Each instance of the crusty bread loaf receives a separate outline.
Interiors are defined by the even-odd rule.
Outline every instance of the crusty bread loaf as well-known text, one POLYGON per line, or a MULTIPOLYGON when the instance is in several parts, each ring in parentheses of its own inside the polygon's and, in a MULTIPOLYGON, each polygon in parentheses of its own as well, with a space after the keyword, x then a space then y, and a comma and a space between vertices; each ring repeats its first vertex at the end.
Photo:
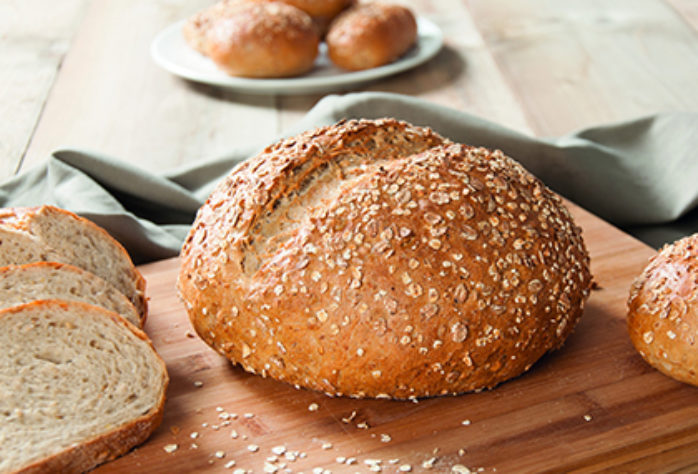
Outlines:
POLYGON ((516 162, 497 151, 450 143, 432 131, 390 119, 342 122, 283 140, 235 168, 229 176, 219 184, 200 211, 182 250, 178 287, 196 332, 211 346, 246 370, 337 396, 409 398, 458 393, 490 387, 524 372, 548 350, 559 347, 575 326, 591 286, 588 255, 579 229, 559 198, 516 162))
POLYGON ((52 262, 39 262, 29 264, 0 267, 0 309, 37 300, 48 299, 60 299, 74 301, 81 301, 99 306, 122 315, 127 320, 138 327, 142 327, 143 322, 141 316, 131 302, 111 284, 92 273, 71 265, 52 262))
MULTIPOLYGON (((277 0, 293 6, 307 13, 312 19, 321 37, 326 33, 332 20, 336 17, 343 11, 355 3, 355 0, 277 0)), ((256 0, 259 1, 276 1, 274 0, 256 0)))
POLYGON ((635 347, 646 361, 656 369, 677 380, 698 386, 698 233, 666 246, 652 258, 642 273, 633 283, 628 302, 628 317, 627 321, 630 338, 635 347))
POLYGON ((414 15, 408 8, 398 5, 374 3, 357 5, 343 12, 330 26, 326 39, 328 54, 333 63, 342 68, 349 70, 362 70, 380 66, 394 61, 404 54, 415 44, 417 36, 417 25, 414 15))
POLYGON ((311 69, 318 53, 319 36, 309 15, 293 6, 279 2, 257 2, 228 0, 194 16, 183 27, 183 35, 193 47, 211 58, 219 68, 231 75, 256 78, 271 77, 286 77, 301 74, 311 69))
POLYGON ((168 378, 164 363, 156 353, 144 333, 115 313, 84 303, 53 300, 44 300, 0 310, 0 445, 0 473, 83 472, 124 453, 147 438, 161 421, 168 378))
POLYGON ((30 208, 8 208, 0 210, 0 266, 17 265, 41 261, 52 261, 71 264, 95 274, 110 283, 130 300, 144 320, 147 314, 147 302, 145 296, 145 281, 133 264, 125 249, 103 229, 91 222, 68 211, 51 206, 45 206, 30 208))

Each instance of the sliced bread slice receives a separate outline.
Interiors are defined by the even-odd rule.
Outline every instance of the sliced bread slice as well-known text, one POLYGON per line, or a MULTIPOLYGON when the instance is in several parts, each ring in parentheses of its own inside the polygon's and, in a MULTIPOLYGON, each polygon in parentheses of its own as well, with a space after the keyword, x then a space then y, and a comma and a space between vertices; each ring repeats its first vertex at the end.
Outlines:
POLYGON ((38 262, 22 265, 13 265, 0 268, 0 309, 42 299, 60 299, 72 301, 81 301, 96 305, 115 312, 121 315, 131 323, 140 328, 143 322, 139 313, 130 301, 110 283, 92 273, 72 265, 53 262, 38 262))
POLYGON ((55 300, 41 300, 0 311, 0 395, 0 473, 83 472, 123 454, 146 439, 161 422, 168 378, 165 365, 144 333, 117 314, 86 303, 55 300))
POLYGON ((103 229, 92 222, 65 210, 52 206, 46 206, 27 208, 5 208, 0 213, 0 266, 17 265, 39 261, 53 261, 71 264, 93 273, 111 283, 131 301, 144 319, 147 313, 147 302, 145 296, 145 281, 133 264, 128 254, 123 247, 103 229))

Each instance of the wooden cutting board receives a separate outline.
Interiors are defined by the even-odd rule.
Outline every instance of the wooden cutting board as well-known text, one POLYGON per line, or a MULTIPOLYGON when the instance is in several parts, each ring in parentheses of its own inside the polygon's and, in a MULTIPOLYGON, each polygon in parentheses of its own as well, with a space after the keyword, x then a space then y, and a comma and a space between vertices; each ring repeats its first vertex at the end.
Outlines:
POLYGON ((192 472, 229 472, 241 468, 256 472, 285 472, 312 472, 317 466, 333 472, 370 472, 374 464, 387 473, 411 468, 411 472, 449 472, 457 465, 486 472, 562 472, 606 470, 612 472, 698 470, 698 389, 669 379, 646 365, 631 345, 625 328, 625 305, 630 285, 645 265, 653 250, 585 211, 571 206, 592 255, 592 270, 600 288, 593 291, 580 324, 562 349, 541 359, 528 373, 491 391, 412 402, 373 400, 335 399, 247 373, 233 366, 195 337, 174 289, 179 260, 173 259, 140 267, 148 282, 151 311, 145 329, 166 362, 171 379, 163 424, 145 444, 124 457, 100 467, 96 472, 163 473, 192 472))

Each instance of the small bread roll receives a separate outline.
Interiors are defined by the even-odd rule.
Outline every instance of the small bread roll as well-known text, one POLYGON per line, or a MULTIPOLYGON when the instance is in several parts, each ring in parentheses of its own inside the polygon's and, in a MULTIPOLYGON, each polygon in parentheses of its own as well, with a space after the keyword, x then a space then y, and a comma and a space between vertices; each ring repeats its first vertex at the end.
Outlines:
POLYGON ((677 380, 698 386, 698 347, 696 343, 698 339, 698 233, 665 246, 651 261, 632 286, 628 303, 629 312, 627 322, 631 340, 635 347, 647 362, 661 372, 677 380))
MULTIPOLYGON (((354 4, 356 0, 277 0, 295 7, 305 12, 310 15, 317 28, 320 35, 324 36, 332 20, 344 10, 354 4)), ((259 1, 275 1, 273 0, 256 0, 259 1)))
POLYGON ((342 68, 349 70, 363 70, 387 64, 397 59, 410 49, 417 39, 417 26, 415 18, 411 11, 403 6, 382 4, 364 4, 349 9, 340 15, 332 24, 326 38, 329 56, 333 63, 342 68))
POLYGON ((206 54, 223 70, 230 75, 247 77, 262 78, 295 76, 306 72, 312 68, 318 52, 319 38, 311 19, 306 13, 292 6, 279 2, 260 3, 252 2, 228 2, 224 8, 219 8, 220 16, 200 23, 209 28, 202 46, 206 54))

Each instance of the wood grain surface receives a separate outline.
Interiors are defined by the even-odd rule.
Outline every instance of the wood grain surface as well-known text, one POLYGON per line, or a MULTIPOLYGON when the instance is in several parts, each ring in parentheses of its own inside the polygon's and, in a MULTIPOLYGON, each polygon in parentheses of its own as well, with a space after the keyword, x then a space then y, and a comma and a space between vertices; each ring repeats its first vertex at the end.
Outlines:
MULTIPOLYGON (((149 47, 156 34, 170 24, 191 14, 214 0, 73 0, 58 2, 47 0, 6 0, 0 3, 0 110, 5 119, 0 127, 0 179, 43 163, 57 147, 70 146, 95 150, 155 172, 222 155, 241 144, 262 143, 289 128, 323 96, 318 93, 298 96, 252 96, 182 80, 158 68, 150 57, 149 47)), ((415 12, 435 22, 444 31, 445 47, 432 61, 412 70, 352 89, 404 93, 475 114, 520 131, 536 135, 555 135, 590 126, 670 110, 698 110, 698 88, 694 87, 698 69, 697 10, 695 0, 567 0, 561 3, 547 0, 404 0, 415 12)))
POLYGON ((146 444, 124 457, 99 468, 100 473, 148 472, 153 473, 198 472, 228 472, 235 467, 258 472, 273 472, 272 467, 307 473, 318 467, 334 472, 372 472, 366 461, 379 460, 383 472, 399 472, 400 466, 410 466, 413 472, 449 472, 457 465, 486 472, 657 472, 698 469, 698 389, 673 381, 646 365, 632 347, 625 328, 625 305, 631 281, 642 269, 654 251, 583 210, 571 206, 592 256, 592 269, 599 288, 593 291, 580 324, 561 350, 545 356, 529 372, 490 391, 411 402, 333 398, 246 373, 234 367, 195 337, 174 288, 179 260, 173 259, 143 266, 152 310, 145 328, 167 364, 171 379, 163 424, 146 444), (283 447, 290 459, 272 452, 274 447, 283 447), (175 452, 165 452, 168 445, 177 445, 175 452), (432 469, 423 466, 433 459, 432 469), (356 464, 345 463, 355 457, 356 464))

